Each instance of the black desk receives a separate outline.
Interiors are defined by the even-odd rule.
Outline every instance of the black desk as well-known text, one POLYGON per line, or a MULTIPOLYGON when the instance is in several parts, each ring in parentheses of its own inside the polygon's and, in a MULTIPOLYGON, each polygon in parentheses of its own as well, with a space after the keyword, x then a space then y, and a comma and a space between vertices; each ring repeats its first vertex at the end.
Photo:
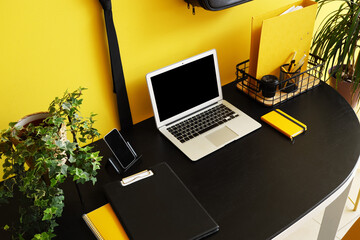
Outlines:
MULTIPOLYGON (((333 216, 341 212, 345 202, 341 196, 346 196, 356 168, 360 152, 360 132, 359 121, 350 106, 331 88, 324 84, 279 106, 284 111, 308 125, 307 133, 297 137, 295 144, 263 122, 263 127, 251 134, 230 144, 216 152, 196 162, 192 162, 156 130, 154 119, 149 119, 137 124, 130 130, 122 133, 131 143, 136 151, 143 155, 141 161, 126 174, 130 175, 165 160, 173 169, 220 226, 220 231, 208 239, 266 239, 285 236, 288 229, 299 224, 316 210, 324 208, 333 202, 339 202, 341 207, 330 207, 329 214, 333 216)), ((82 210, 74 183, 66 183, 65 188, 66 199, 64 213, 57 231, 59 239, 95 239, 81 218, 82 210)), ((80 185, 81 194, 84 200, 84 211, 88 212, 106 203, 101 187, 104 183, 120 178, 105 162, 110 153, 103 141, 99 140, 96 145, 104 156, 103 166, 98 177, 98 182, 94 188, 91 184, 80 185)), ((224 98, 252 117, 260 122, 260 116, 272 110, 255 102, 237 90, 233 82, 224 87, 224 98)), ((325 227, 320 232, 329 232, 325 227)), ((330 229, 335 227, 327 224, 330 229)))

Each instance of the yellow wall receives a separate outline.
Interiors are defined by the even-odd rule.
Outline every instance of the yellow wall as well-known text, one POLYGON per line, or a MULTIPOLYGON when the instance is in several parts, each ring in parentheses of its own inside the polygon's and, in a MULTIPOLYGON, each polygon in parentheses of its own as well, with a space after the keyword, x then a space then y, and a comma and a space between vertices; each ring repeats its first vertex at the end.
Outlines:
MULTIPOLYGON (((15 121, 29 113, 46 110, 49 102, 56 96, 60 95, 67 89, 72 90, 81 85, 90 89, 85 93, 84 113, 93 112, 98 113, 97 127, 103 135, 114 127, 119 127, 118 123, 115 98, 112 92, 112 86, 103 16, 101 7, 98 0, 13 0, 0 2, 0 77, 1 81, 0 96, 1 108, 0 129, 5 129, 9 121, 15 121)), ((119 1, 113 0, 114 15, 134 122, 153 116, 145 80, 145 74, 156 69, 215 47, 218 52, 222 83, 224 84, 234 79, 235 64, 248 58, 251 16, 282 6, 295 1, 283 0, 256 0, 224 11, 212 12, 197 8, 195 17, 182 0, 167 1, 159 0, 119 1)))
MULTIPOLYGON (((80 86, 87 87, 82 110, 85 116, 90 112, 98 113, 96 126, 103 135, 115 127, 119 128, 115 97, 112 91, 112 84, 103 14, 98 0, 12 0, 0 2, 0 100, 1 106, 0 129, 7 128, 9 122, 17 120, 30 113, 46 110, 49 103, 55 96, 60 96, 66 89, 73 90, 80 86)), ((145 0, 129 1, 113 0, 113 10, 133 118, 135 123, 152 116, 152 111, 145 79, 146 73, 213 48, 217 48, 222 85, 235 79, 235 64, 249 58, 251 17, 289 4, 298 0, 257 0, 229 9, 217 12, 210 12, 197 7, 195 16, 182 0, 145 0)))

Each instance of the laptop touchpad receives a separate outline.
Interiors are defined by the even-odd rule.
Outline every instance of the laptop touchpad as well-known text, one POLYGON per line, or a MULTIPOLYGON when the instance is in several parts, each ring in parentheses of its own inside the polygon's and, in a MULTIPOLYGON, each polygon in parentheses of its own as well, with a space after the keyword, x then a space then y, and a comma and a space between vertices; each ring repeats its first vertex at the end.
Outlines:
POLYGON ((223 145, 227 143, 237 137, 239 136, 236 133, 226 126, 224 126, 218 130, 206 136, 207 139, 213 144, 218 147, 223 145))

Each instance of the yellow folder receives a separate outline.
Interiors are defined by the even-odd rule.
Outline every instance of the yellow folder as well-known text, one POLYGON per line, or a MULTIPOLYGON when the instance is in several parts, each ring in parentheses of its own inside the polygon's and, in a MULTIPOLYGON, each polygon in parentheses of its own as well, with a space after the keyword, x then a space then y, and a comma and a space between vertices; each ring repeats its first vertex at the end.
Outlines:
MULTIPOLYGON (((265 75, 271 74, 279 77, 279 69, 281 65, 289 63, 295 52, 296 52, 296 56, 295 61, 298 62, 304 55, 308 56, 313 32, 317 8, 317 3, 310 0, 303 0, 283 7, 271 12, 258 16, 253 17, 252 22, 252 30, 250 52, 250 59, 249 74, 259 79, 265 75), (303 8, 283 15, 280 14, 294 5, 297 6, 303 6, 303 8)), ((306 56, 304 67, 307 63, 307 58, 306 56)))
POLYGON ((257 67, 259 48, 260 44, 260 40, 262 25, 263 21, 270 18, 277 16, 278 16, 285 11, 290 8, 294 4, 289 4, 291 5, 288 5, 270 12, 267 12, 261 15, 255 16, 252 17, 251 30, 250 54, 250 58, 249 73, 251 76, 256 77, 256 73, 257 67))
POLYGON ((294 137, 299 135, 307 130, 307 126, 279 109, 276 109, 262 116, 261 119, 262 120, 291 139, 292 141, 294 137))
POLYGON ((115 214, 109 203, 82 216, 86 223, 94 234, 99 240, 109 240, 113 239, 122 240, 127 240, 129 239, 118 219, 115 214))

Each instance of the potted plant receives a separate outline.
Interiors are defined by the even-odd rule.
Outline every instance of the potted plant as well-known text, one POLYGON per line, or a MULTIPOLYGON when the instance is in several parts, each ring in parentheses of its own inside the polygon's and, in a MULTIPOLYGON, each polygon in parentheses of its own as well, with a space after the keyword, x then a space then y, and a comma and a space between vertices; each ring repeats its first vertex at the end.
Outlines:
POLYGON ((329 73, 331 85, 337 89, 347 100, 354 108, 359 99, 360 85, 359 87, 360 72, 360 67, 358 43, 360 35, 360 20, 359 16, 360 12, 360 0, 315 0, 319 3, 318 14, 324 6, 329 3, 339 3, 338 8, 327 15, 322 22, 314 37, 311 49, 313 54, 325 59, 325 68, 329 73))
POLYGON ((93 127, 95 114, 91 114, 89 118, 81 118, 79 109, 82 103, 82 95, 84 88, 80 88, 73 92, 65 92, 62 98, 57 98, 51 103, 47 112, 28 116, 16 123, 10 123, 9 128, 0 132, 0 156, 3 160, 4 176, 5 181, 0 186, 0 203, 7 203, 14 195, 19 196, 19 221, 5 226, 5 230, 11 231, 13 239, 50 239, 55 236, 54 229, 57 225, 56 218, 62 215, 64 204, 64 195, 61 185, 67 177, 71 177, 77 183, 83 183, 87 181, 96 182, 96 174, 100 166, 100 159, 99 152, 94 152, 90 146, 82 146, 99 136, 98 131, 93 127))

